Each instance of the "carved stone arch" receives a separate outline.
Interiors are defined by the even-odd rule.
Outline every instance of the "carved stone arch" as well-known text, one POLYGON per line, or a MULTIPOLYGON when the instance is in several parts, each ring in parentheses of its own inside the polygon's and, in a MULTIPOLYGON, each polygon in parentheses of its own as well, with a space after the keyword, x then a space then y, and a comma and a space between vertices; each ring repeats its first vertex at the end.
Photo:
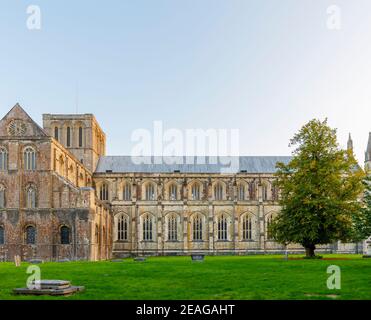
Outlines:
POLYGON ((182 186, 176 179, 169 179, 164 185, 164 199, 169 200, 177 200, 181 198, 181 194, 182 186))
POLYGON ((144 200, 156 200, 158 195, 158 185, 157 181, 150 179, 144 179, 141 183, 141 199, 144 200), (153 191, 152 189, 153 187, 153 191))
POLYGON ((201 200, 203 199, 203 195, 205 191, 204 188, 204 183, 199 179, 195 178, 188 182, 187 189, 187 198, 191 200, 201 200), (199 190, 199 199, 197 199, 197 187, 199 190))
POLYGON ((132 199, 134 191, 133 185, 132 181, 128 178, 125 178, 121 179, 118 185, 118 195, 119 200, 128 201, 129 201, 132 199))
POLYGON ((216 179, 214 180, 213 180, 211 185, 212 197, 213 200, 226 200, 227 196, 227 183, 221 179, 216 179))

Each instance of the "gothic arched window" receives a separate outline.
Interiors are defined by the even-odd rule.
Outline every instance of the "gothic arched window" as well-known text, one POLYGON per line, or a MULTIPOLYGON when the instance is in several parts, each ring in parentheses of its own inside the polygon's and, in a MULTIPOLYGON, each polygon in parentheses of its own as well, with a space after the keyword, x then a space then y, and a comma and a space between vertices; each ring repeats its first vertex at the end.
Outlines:
POLYGON ((130 183, 125 183, 123 187, 123 200, 126 201, 130 201, 131 199, 131 187, 130 183))
POLYGON ((27 226, 25 232, 25 238, 26 244, 35 244, 36 242, 36 228, 33 226, 27 226))
POLYGON ((203 239, 203 234, 202 230, 203 226, 202 216, 198 214, 193 217, 193 223, 192 227, 193 231, 193 241, 202 241, 203 239))
POLYGON ((151 215, 150 214, 146 214, 143 218, 143 241, 152 241, 153 239, 153 220, 151 215))
POLYGON ((103 183, 100 188, 100 200, 104 201, 108 201, 109 200, 109 196, 108 185, 105 183, 103 183))
POLYGON ((70 244, 70 228, 66 226, 62 226, 60 230, 61 242, 61 244, 70 244))
POLYGON ((171 241, 177 241, 178 239, 177 221, 177 216, 175 215, 170 215, 168 218, 168 240, 171 241))
POLYGON ((242 239, 245 240, 251 240, 252 238, 252 221, 251 216, 250 216, 246 214, 243 218, 242 223, 242 239))
POLYGON ((227 224, 227 216, 223 214, 219 216, 218 220, 218 224, 217 228, 218 232, 218 240, 220 240, 224 241, 228 239, 227 224))
POLYGON ((217 183, 214 187, 214 199, 217 200, 223 200, 224 197, 223 192, 223 187, 221 183, 217 183))
POLYGON ((200 200, 200 185, 199 183, 195 183, 192 185, 191 192, 191 196, 192 200, 200 200))
POLYGON ((6 149, 4 148, 0 148, 0 171, 6 171, 8 167, 8 154, 6 149))
POLYGON ((28 171, 31 171, 36 169, 36 154, 35 150, 31 147, 27 147, 24 151, 24 169, 28 171))
POLYGON ((145 199, 148 200, 155 200, 155 187, 153 183, 148 183, 147 185, 146 183, 145 190, 145 199))
POLYGON ((273 240, 273 239, 272 235, 270 231, 270 227, 272 223, 273 219, 273 215, 271 215, 267 217, 266 222, 266 232, 267 240, 273 240))
POLYGON ((237 188, 237 197, 239 201, 241 201, 245 200, 245 194, 246 190, 245 189, 245 185, 242 183, 240 183, 237 188))
POLYGON ((120 241, 127 241, 128 239, 128 218, 125 214, 121 214, 117 219, 117 240, 120 241))
POLYGON ((36 208, 36 190, 34 186, 28 186, 26 190, 26 207, 29 208, 36 208))
POLYGON ((255 200, 255 184, 254 182, 250 182, 249 185, 249 196, 250 200, 255 200))
POLYGON ((174 183, 172 183, 169 187, 169 199, 172 200, 177 200, 177 185, 174 183))
POLYGON ((5 208, 6 203, 5 192, 6 190, 4 186, 0 184, 0 208, 5 208))

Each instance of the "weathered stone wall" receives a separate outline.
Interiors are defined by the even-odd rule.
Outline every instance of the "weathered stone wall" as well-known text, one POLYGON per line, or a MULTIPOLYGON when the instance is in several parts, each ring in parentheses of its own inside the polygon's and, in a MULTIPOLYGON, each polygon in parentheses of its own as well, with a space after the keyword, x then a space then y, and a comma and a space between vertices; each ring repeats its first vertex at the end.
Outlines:
POLYGON ((16 105, 0 122, 0 147, 5 148, 8 158, 6 170, 0 170, 0 183, 5 189, 5 207, 0 209, 0 225, 3 229, 5 234, 5 243, 0 245, 0 260, 13 260, 15 255, 20 255, 23 260, 34 258, 40 258, 46 260, 75 259, 90 259, 94 260, 110 258, 112 250, 112 223, 109 205, 100 202, 96 197, 94 191, 91 187, 93 182, 90 170, 80 162, 78 158, 38 126, 24 111, 20 106, 16 105), (26 168, 24 150, 30 146, 35 152, 35 168, 26 168), (36 229, 36 240, 34 244, 27 244, 26 237, 26 229, 29 225, 36 229), (31 208, 27 203, 27 191, 30 186, 35 189, 35 205, 31 208), (69 228, 69 239, 68 244, 61 244, 61 230, 63 226, 69 228))
MULTIPOLYGON (((267 231, 268 220, 279 213, 278 195, 273 183, 274 179, 273 175, 263 174, 237 174, 233 175, 201 174, 197 175, 173 173, 169 174, 133 174, 105 173, 94 175, 97 197, 104 183, 108 189, 108 198, 106 202, 111 204, 114 217, 114 225, 113 238, 114 242, 113 253, 117 256, 123 256, 133 254, 188 254, 194 252, 201 252, 209 254, 245 254, 282 252, 286 249, 281 245, 269 239, 267 231), (128 239, 124 241, 117 239, 118 218, 122 215, 129 217, 128 239), (153 237, 151 241, 143 241, 143 217, 148 215, 153 218, 153 237), (202 241, 193 241, 193 220, 195 215, 200 215, 202 219, 202 241), (177 241, 169 241, 168 236, 169 217, 174 215, 177 220, 177 241), (227 217, 227 240, 218 239, 218 224, 221 214, 227 217), (243 222, 246 215, 251 218, 252 234, 251 239, 243 239, 243 222), (155 184, 156 198, 152 200, 145 200, 146 186, 149 182, 155 184), (191 189, 196 180, 199 184, 201 191, 200 200, 192 200, 191 189), (215 187, 219 182, 223 187, 223 199, 215 199, 215 187), (131 197, 130 201, 124 200, 123 187, 128 184, 131 186, 131 197), (170 187, 174 183, 177 187, 177 199, 170 199, 170 187), (244 199, 238 197, 239 187, 242 183, 246 185, 244 199)), ((287 248, 292 252, 304 250, 300 245, 291 245, 287 248)), ((325 246, 323 250, 331 250, 333 246, 325 246)))

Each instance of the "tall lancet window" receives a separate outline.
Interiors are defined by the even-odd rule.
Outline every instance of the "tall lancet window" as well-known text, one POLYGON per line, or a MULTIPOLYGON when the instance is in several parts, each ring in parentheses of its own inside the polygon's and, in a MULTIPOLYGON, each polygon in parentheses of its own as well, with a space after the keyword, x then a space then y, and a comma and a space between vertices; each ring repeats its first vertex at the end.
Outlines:
POLYGON ((117 240, 120 241, 127 241, 128 239, 128 218, 125 214, 121 214, 117 219, 117 240))
POLYGON ((218 221, 218 240, 226 241, 228 239, 227 228, 227 219, 226 215, 223 214, 219 216, 218 221))
POLYGON ((193 232, 193 241, 202 241, 203 239, 203 234, 202 229, 203 227, 202 216, 198 214, 194 216, 193 221, 193 226, 192 224, 193 232))
POLYGON ((67 147, 70 147, 71 145, 71 128, 69 127, 67 127, 66 138, 66 143, 67 147))
POLYGON ((249 215, 245 215, 243 218, 242 225, 242 239, 245 240, 251 240, 252 238, 252 220, 250 216, 249 215))
POLYGON ((60 128, 56 127, 54 129, 54 137, 58 142, 59 140, 59 129, 60 128))
POLYGON ((83 128, 81 127, 79 127, 79 147, 82 147, 83 145, 83 128))
POLYGON ((152 217, 150 214, 146 214, 143 218, 143 222, 142 220, 143 226, 143 240, 146 241, 152 241, 153 239, 153 222, 152 217))
POLYGON ((24 151, 24 169, 28 171, 31 171, 36 169, 36 154, 34 149, 30 147, 27 147, 24 151))
POLYGON ((8 154, 6 149, 4 148, 0 148, 0 171, 6 171, 8 167, 8 154))
POLYGON ((170 215, 168 218, 168 240, 171 241, 177 241, 178 239, 177 234, 178 236, 177 227, 177 216, 175 215, 170 215))
POLYGON ((29 208, 36 208, 36 191, 35 187, 31 186, 28 186, 26 190, 26 207, 29 208))
POLYGON ((169 199, 172 200, 177 200, 177 185, 174 183, 170 185, 169 190, 169 199))
POLYGON ((6 202, 5 195, 5 188, 4 186, 0 184, 0 209, 5 208, 5 200, 6 202))
POLYGON ((123 187, 123 200, 126 201, 130 201, 131 199, 131 187, 130 183, 125 183, 123 187))

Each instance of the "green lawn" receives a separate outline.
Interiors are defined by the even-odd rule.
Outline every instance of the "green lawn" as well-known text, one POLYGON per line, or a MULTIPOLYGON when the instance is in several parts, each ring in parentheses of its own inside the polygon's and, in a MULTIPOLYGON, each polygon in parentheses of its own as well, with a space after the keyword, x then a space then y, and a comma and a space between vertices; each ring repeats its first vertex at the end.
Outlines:
POLYGON ((340 258, 344 260, 296 260, 284 261, 282 256, 267 256, 230 256, 206 257, 204 262, 191 262, 190 257, 158 257, 148 258, 146 262, 135 262, 131 259, 126 259, 121 262, 83 262, 49 263, 40 264, 42 279, 57 279, 70 280, 75 285, 84 285, 87 291, 68 297, 59 298, 46 296, 36 297, 11 295, 12 288, 25 287, 27 276, 26 271, 28 264, 24 263, 18 268, 11 263, 0 263, 0 299, 123 299, 127 300, 134 299, 371 299, 371 259, 364 259, 359 255, 325 255, 324 258, 340 258), (329 275, 326 271, 329 265, 338 265, 341 269, 341 290, 329 290, 326 286, 326 282, 329 275))

